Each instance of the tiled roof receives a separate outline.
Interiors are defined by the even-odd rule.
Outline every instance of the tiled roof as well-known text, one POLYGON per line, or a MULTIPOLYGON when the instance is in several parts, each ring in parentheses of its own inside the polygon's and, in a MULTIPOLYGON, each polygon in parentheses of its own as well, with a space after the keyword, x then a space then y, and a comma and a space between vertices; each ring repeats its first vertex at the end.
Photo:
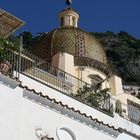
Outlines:
POLYGON ((100 62, 106 65, 107 65, 107 59, 105 51, 98 39, 91 34, 81 29, 73 27, 67 27, 63 26, 65 27, 59 27, 49 32, 45 35, 42 36, 39 40, 34 43, 33 52, 38 56, 42 58, 49 59, 50 59, 49 56, 51 57, 59 52, 63 52, 71 54, 75 56, 89 58, 100 62))

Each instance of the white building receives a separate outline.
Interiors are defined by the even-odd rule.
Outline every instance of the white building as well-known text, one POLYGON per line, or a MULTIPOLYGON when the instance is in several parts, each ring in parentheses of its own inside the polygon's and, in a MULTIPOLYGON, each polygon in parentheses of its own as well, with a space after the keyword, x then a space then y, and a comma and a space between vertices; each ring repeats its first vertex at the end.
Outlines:
POLYGON ((69 7, 59 13, 60 26, 47 34, 42 36, 39 41, 35 43, 34 51, 34 55, 24 50, 22 50, 20 54, 12 51, 8 53, 9 59, 6 61, 9 61, 11 65, 11 69, 9 73, 9 64, 1 62, 0 87, 0 139, 5 140, 75 140, 96 139, 113 140, 135 140, 140 139, 140 126, 136 121, 132 123, 132 118, 129 118, 129 110, 133 110, 131 104, 131 100, 137 104, 140 104, 140 101, 133 96, 124 93, 122 87, 121 78, 113 74, 108 67, 106 55, 102 46, 97 39, 84 31, 78 28, 78 21, 79 15, 69 7), (117 98, 122 103, 115 107, 117 98), (129 107, 127 107, 127 99, 129 102, 129 107), (109 94, 107 93, 109 88, 111 89, 109 94), (40 57, 35 56, 35 54, 40 57))

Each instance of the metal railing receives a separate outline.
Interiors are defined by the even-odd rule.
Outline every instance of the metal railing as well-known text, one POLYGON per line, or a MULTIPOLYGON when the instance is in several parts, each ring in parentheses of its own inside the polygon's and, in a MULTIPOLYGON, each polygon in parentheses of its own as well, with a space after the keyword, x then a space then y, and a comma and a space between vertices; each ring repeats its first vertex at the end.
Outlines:
MULTIPOLYGON (((9 59, 5 59, 5 60, 10 62, 11 66, 10 71, 12 71, 12 74, 15 70, 16 75, 13 76, 18 76, 18 72, 25 74, 25 75, 30 77, 57 90, 79 101, 95 108, 109 115, 113 115, 113 107, 110 102, 110 98, 109 94, 106 93, 102 94, 101 95, 99 91, 97 94, 93 87, 89 84, 77 78, 72 75, 67 73, 60 69, 56 67, 42 59, 23 49, 22 50, 20 56, 18 52, 10 51, 12 52, 8 51, 10 54, 8 58, 9 59), (20 65, 19 63, 20 61, 20 65)), ((4 57, 6 58, 6 55, 3 55, 3 59, 4 57)))

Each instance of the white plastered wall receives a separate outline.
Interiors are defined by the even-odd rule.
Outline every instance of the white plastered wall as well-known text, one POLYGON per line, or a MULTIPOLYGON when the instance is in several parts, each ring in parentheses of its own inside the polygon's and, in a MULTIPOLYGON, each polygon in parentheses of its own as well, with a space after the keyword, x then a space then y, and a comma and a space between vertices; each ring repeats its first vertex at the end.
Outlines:
POLYGON ((87 67, 83 67, 83 69, 81 72, 80 67, 74 66, 74 56, 70 54, 66 53, 57 53, 57 54, 53 56, 52 63, 54 65, 66 72, 82 80, 90 84, 91 84, 91 78, 87 77, 91 74, 99 75, 103 80, 105 80, 102 84, 102 87, 103 89, 108 87, 108 84, 106 80, 105 79, 106 79, 106 75, 101 72, 98 70, 93 68, 87 67))
POLYGON ((58 68, 74 76, 75 76, 74 73, 75 73, 74 70, 74 59, 73 55, 71 55, 67 53, 57 53, 57 54, 53 56, 53 61, 52 59, 53 64, 52 62, 53 65, 55 61, 56 63, 58 61, 58 68), (57 60, 58 58, 59 60, 59 61, 57 60))
POLYGON ((41 128, 44 134, 46 134, 51 137, 51 136, 54 137, 55 140, 59 140, 58 139, 56 132, 58 127, 64 126, 69 129, 75 134, 76 138, 76 140, 85 140, 88 136, 88 140, 92 140, 93 138, 97 139, 101 139, 104 138, 104 140, 113 140, 116 138, 109 136, 109 135, 99 131, 86 125, 67 116, 65 116, 56 111, 44 106, 29 100, 29 99, 24 98, 23 101, 24 107, 23 105, 23 110, 22 114, 24 114, 24 116, 22 118, 21 140, 29 139, 32 140, 38 140, 37 136, 35 134, 35 129, 41 128))
MULTIPOLYGON (((0 84, 0 109, 1 113, 0 118, 0 139, 5 140, 9 139, 12 140, 22 140, 27 139, 34 140, 38 140, 37 136, 35 134, 35 129, 38 128, 42 128, 44 132, 53 137, 57 140, 56 131, 57 128, 62 126, 66 126, 74 132, 78 140, 79 139, 84 140, 88 137, 90 139, 96 138, 96 139, 113 140, 114 138, 103 132, 101 132, 82 123, 77 120, 68 117, 61 114, 55 110, 53 110, 45 106, 41 105, 33 100, 30 100, 24 97, 23 96, 23 89, 22 89, 18 87, 15 89, 10 88, 10 87, 3 84, 0 84)), ((99 111, 81 103, 63 94, 48 87, 29 78, 25 76, 21 75, 22 80, 29 88, 33 88, 37 90, 37 91, 41 91, 45 94, 51 96, 49 97, 54 98, 58 101, 62 101, 64 104, 68 104, 70 107, 74 107, 76 110, 80 110, 83 113, 85 113, 90 116, 91 115, 99 120, 114 126, 117 128, 118 127, 126 128, 131 132, 139 134, 139 126, 136 125, 118 116, 113 117, 115 118, 110 117, 99 111)), ((30 93, 33 94, 35 93, 30 93)))
POLYGON ((2 83, 1 85, 0 83, 0 140, 20 140, 20 125, 21 119, 22 101, 22 88, 21 90, 18 86, 16 89, 13 89, 2 83))
POLYGON ((98 75, 104 80, 105 80, 102 84, 102 89, 109 87, 108 86, 107 81, 104 79, 106 79, 106 75, 101 72, 98 70, 93 68, 87 67, 83 67, 83 69, 81 72, 80 67, 75 67, 75 71, 77 72, 77 76, 80 80, 81 79, 86 82, 90 84, 91 84, 91 78, 89 78, 89 75, 95 74, 93 75, 98 75))
MULTIPOLYGON (((4 84, 0 84, 0 109, 1 113, 0 118, 0 139, 3 140, 29 140, 39 140, 39 139, 35 133, 38 128, 42 129, 44 135, 45 134, 46 134, 50 137, 54 137, 55 140, 59 140, 58 139, 56 132, 58 127, 64 126, 73 131, 76 137, 76 140, 84 140, 88 137, 89 140, 92 140, 93 138, 100 139, 104 138, 104 140, 114 140, 116 139, 108 134, 94 128, 92 128, 83 123, 73 119, 68 116, 63 115, 55 110, 40 104, 39 103, 29 99, 23 97, 23 89, 22 89, 18 87, 16 89, 12 89, 4 84)), ((30 93, 33 94, 35 93, 30 93)))
POLYGON ((117 138, 116 140, 139 140, 135 138, 124 133, 121 133, 117 138))
POLYGON ((115 128, 117 128, 121 127, 127 129, 127 130, 140 135, 139 128, 140 130, 140 127, 137 125, 117 115, 116 115, 113 117, 111 117, 101 112, 96 109, 90 107, 82 103, 71 98, 70 97, 63 94, 62 93, 48 87, 23 75, 21 75, 21 79, 20 80, 24 82, 22 83, 30 87, 28 88, 34 89, 38 92, 42 92, 44 95, 48 95, 50 98, 54 98, 57 100, 55 101, 60 101, 64 103, 62 104, 66 104, 70 107, 74 107, 76 110, 80 110, 82 113, 86 113, 88 116, 92 116, 94 118, 98 118, 99 121, 103 121, 103 122, 108 124, 111 125, 115 126, 115 128))
POLYGON ((111 90, 111 94, 114 95, 120 94, 123 93, 122 82, 121 78, 115 75, 113 75, 109 80, 109 87, 111 90))

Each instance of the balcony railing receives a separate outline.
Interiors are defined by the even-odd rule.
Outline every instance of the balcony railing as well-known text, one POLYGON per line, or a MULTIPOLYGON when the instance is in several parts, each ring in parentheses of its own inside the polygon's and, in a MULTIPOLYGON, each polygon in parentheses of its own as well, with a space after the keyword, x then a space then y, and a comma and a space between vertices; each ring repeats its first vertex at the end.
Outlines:
MULTIPOLYGON (((23 50, 19 53, 14 51, 8 51, 4 54, 0 54, 1 62, 2 65, 4 61, 8 62, 10 66, 8 70, 7 68, 8 73, 7 74, 18 78, 20 72, 44 84, 69 96, 79 101, 97 109, 109 115, 113 115, 113 107, 110 102, 110 96, 107 92, 107 90, 102 90, 104 91, 99 90, 97 91, 89 84, 71 75, 56 67, 42 59, 41 59, 25 50, 23 50)), ((2 73, 2 68, 1 71, 2 73)))

